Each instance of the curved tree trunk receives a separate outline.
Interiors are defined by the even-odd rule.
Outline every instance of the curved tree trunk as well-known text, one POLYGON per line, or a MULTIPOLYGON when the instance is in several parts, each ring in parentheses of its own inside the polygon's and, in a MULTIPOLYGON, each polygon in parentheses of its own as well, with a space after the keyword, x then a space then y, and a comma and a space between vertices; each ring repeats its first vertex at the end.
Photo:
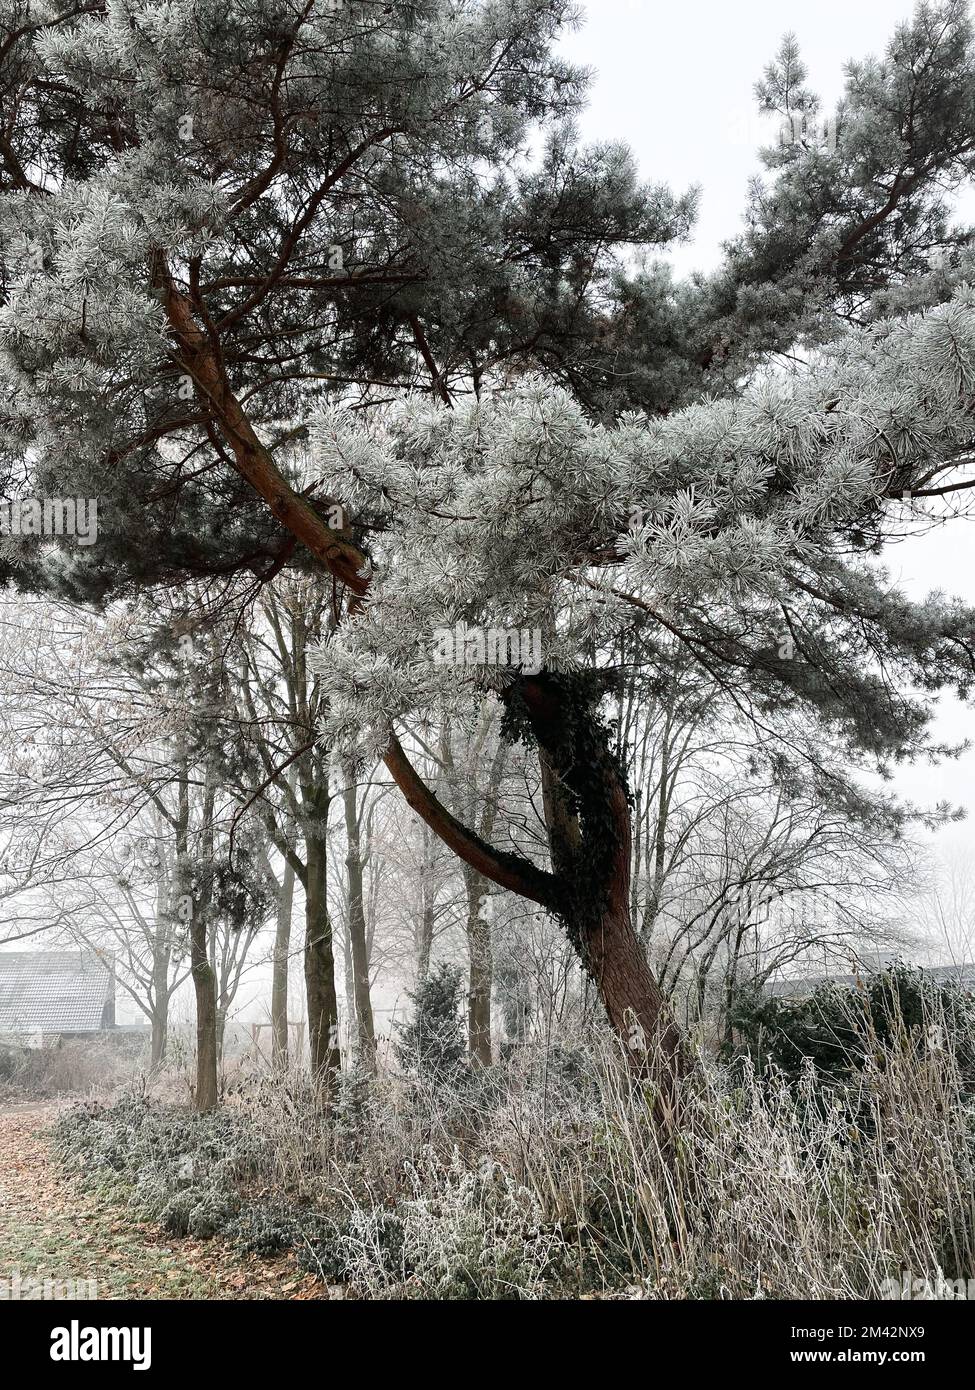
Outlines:
POLYGON ((631 844, 630 808, 623 771, 611 751, 608 735, 594 712, 569 687, 544 677, 525 682, 524 699, 529 721, 538 742, 544 812, 554 870, 565 892, 562 914, 581 961, 598 992, 611 1025, 623 1041, 632 1070, 657 1085, 659 1117, 668 1118, 676 1107, 678 1084, 688 1065, 682 1039, 669 1003, 652 971, 634 925, 630 902, 631 844))
MULTIPOLYGON (((618 866, 606 840, 625 821, 625 847, 629 855, 629 813, 621 774, 612 761, 607 742, 578 683, 544 674, 519 678, 513 687, 524 706, 542 754, 571 795, 559 795, 558 825, 548 825, 555 874, 541 871, 524 856, 498 851, 449 812, 419 777, 394 735, 383 760, 409 803, 444 842, 468 864, 495 882, 562 915, 616 1027, 630 1040, 628 1019, 635 1018, 651 1046, 660 1046, 660 1071, 673 1079, 684 1065, 668 1008, 636 942, 629 911, 616 902, 619 883, 629 884, 629 866, 618 866)), ((272 514, 350 593, 349 613, 370 590, 372 563, 348 529, 332 530, 308 499, 298 493, 282 473, 234 393, 224 364, 160 251, 154 255, 153 274, 180 356, 207 402, 210 418, 233 452, 235 468, 266 502, 272 514)), ((320 1042, 313 1048, 313 1064, 326 1065, 330 1050, 320 1044, 329 1004, 317 985, 309 991, 309 1028, 316 1031, 320 1042)), ((315 979, 308 952, 331 950, 330 929, 309 933, 305 979, 315 979)), ((321 901, 321 922, 328 923, 321 901)))
MULTIPOLYGON (((609 850, 609 838, 618 831, 628 859, 630 848, 629 812, 622 775, 612 758, 605 734, 579 688, 545 673, 520 678, 513 687, 523 704, 540 750, 540 763, 550 765, 553 821, 546 810, 554 873, 543 872, 522 856, 498 851, 450 813, 419 777, 394 735, 383 760, 409 803, 442 840, 470 866, 501 886, 561 914, 615 1026, 628 1043, 641 1035, 630 1027, 634 1021, 648 1042, 642 1058, 639 1046, 629 1048, 635 1068, 658 1071, 667 1092, 685 1065, 675 1024, 636 938, 628 906, 619 902, 619 886, 629 887, 630 864, 609 850)), ((351 593, 350 612, 370 588, 371 563, 348 532, 331 531, 310 503, 292 488, 261 441, 232 390, 225 371, 160 254, 155 277, 163 290, 165 307, 182 356, 207 392, 216 421, 231 445, 238 470, 267 502, 273 514, 351 593)), ((334 1013, 334 977, 330 1004, 312 962, 313 951, 331 953, 330 928, 319 936, 309 931, 305 974, 309 984, 309 1025, 314 1069, 327 1068, 330 1051, 321 1041, 331 1007, 334 1013)), ((309 896, 316 894, 309 872, 309 896)), ((328 923, 321 901, 321 921, 328 923)))
POLYGON ((634 1073, 654 1079, 659 1088, 658 1115, 665 1120, 688 1061, 668 1002, 653 975, 634 930, 628 900, 630 877, 630 819, 624 777, 609 749, 607 734, 589 707, 559 678, 544 675, 522 679, 515 689, 539 751, 545 817, 553 868, 546 872, 525 859, 494 848, 453 816, 418 776, 397 740, 392 738, 384 761, 410 805, 466 863, 498 884, 560 915, 613 1025, 623 1041, 634 1073))
POLYGON ((684 1069, 682 1039, 668 1000, 664 995, 648 963, 629 914, 609 910, 603 914, 597 927, 589 930, 583 937, 580 956, 597 989, 610 1022, 626 1044, 633 1068, 642 1074, 652 1073, 668 1087, 684 1069))
MULTIPOLYGON (((634 926, 629 901, 629 817, 617 822, 619 838, 619 856, 600 911, 594 914, 585 914, 572 925, 572 935, 581 961, 602 1001, 608 1020, 624 1044, 630 1066, 637 1075, 652 1081, 658 1089, 660 1115, 669 1117, 676 1107, 678 1083, 688 1068, 682 1037, 668 1000, 653 973, 634 926)), ((618 793, 626 810, 626 799, 621 787, 618 793)))

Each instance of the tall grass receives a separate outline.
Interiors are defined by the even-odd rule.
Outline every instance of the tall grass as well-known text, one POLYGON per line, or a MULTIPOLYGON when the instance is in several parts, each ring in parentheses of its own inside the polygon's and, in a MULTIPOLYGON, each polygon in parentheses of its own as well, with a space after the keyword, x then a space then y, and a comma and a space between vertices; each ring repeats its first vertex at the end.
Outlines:
MULTIPOLYGON (((918 1277, 975 1278, 975 1156, 972 1101, 951 1051, 921 1051, 907 1037, 867 1063, 851 1086, 826 1088, 809 1068, 796 1086, 773 1074, 759 1076, 747 1063, 733 1070, 705 1058, 685 1084, 679 1133, 665 1143, 653 1121, 651 1090, 635 1082, 609 1043, 581 1063, 572 1075, 542 1073, 536 1058, 499 1076, 472 1077, 466 1088, 420 1085, 385 1075, 366 1090, 347 1089, 330 1113, 323 1113, 302 1085, 261 1082, 238 1100, 266 1140, 275 1185, 323 1208, 343 1207, 368 1232, 368 1213, 394 1212, 427 1260, 464 1213, 473 1243, 489 1261, 492 1244, 530 1245, 533 1259, 521 1268, 520 1296, 544 1296, 556 1282, 568 1292, 628 1293, 651 1297, 878 1298, 905 1270, 918 1277)), ((355 1260, 358 1282, 371 1293, 389 1288, 388 1272, 364 1235, 355 1260)), ((414 1291, 432 1296, 422 1277, 414 1275, 414 1291)))
MULTIPOLYGON (((884 1297, 904 1273, 931 1281, 975 1278, 975 1155, 972 1094, 953 1047, 940 1045, 937 1019, 924 1029, 895 1028, 881 1048, 867 1032, 858 1065, 841 1084, 807 1068, 797 1076, 704 1058, 684 1084, 679 1131, 663 1138, 654 1122, 652 1088, 635 1080, 608 1039, 575 1053, 526 1051, 502 1068, 420 1081, 383 1072, 375 1079, 347 1075, 325 1109, 301 1074, 241 1076, 228 1098, 226 1122, 249 1136, 241 1195, 265 1194, 291 1205, 292 1245, 322 1277, 373 1297, 547 1298, 565 1296, 672 1298, 870 1299, 884 1297)), ((198 1122, 187 1115, 176 1132, 169 1109, 166 1132, 190 1149, 198 1122)))

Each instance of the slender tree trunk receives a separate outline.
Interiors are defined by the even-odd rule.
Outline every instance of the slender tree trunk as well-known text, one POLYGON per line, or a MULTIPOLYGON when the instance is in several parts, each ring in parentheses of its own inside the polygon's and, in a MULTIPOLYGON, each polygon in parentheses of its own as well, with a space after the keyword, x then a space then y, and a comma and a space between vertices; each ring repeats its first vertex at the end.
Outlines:
POLYGON ((161 1067, 165 1059, 168 1039, 169 987, 169 970, 170 960, 168 951, 163 954, 156 950, 153 957, 151 1028, 150 1070, 154 1071, 161 1067))
MULTIPOLYGON (((492 1050, 493 924, 493 899, 488 894, 489 882, 468 865, 464 874, 468 900, 468 918, 467 927, 469 963, 468 1032, 469 1055, 475 1066, 491 1067, 493 1060, 492 1050)), ((503 776, 506 757, 506 745, 503 738, 499 738, 488 776, 479 831, 485 842, 491 842, 496 815, 498 794, 503 776)), ((489 726, 483 730, 486 738, 489 726)))
POLYGON ((197 1112, 204 1113, 216 1108, 218 1101, 218 1060, 216 992, 214 972, 208 956, 206 918, 201 912, 192 918, 190 934, 191 948, 191 971, 195 993, 197 1056, 195 1106, 197 1112))
POLYGON ((226 1026, 229 1009, 230 1005, 218 1000, 216 1011, 216 1025, 215 1023, 217 1061, 219 1070, 223 1066, 226 1026))
MULTIPOLYGON (((671 715, 669 707, 661 740, 660 768, 655 821, 652 838, 653 860, 653 873, 640 927, 640 937, 644 944, 649 943, 654 924, 660 912, 666 868, 667 831, 672 790, 670 761, 671 753, 671 715)), ((634 894, 631 890, 631 913, 633 920, 638 920, 634 894)), ((648 842, 647 850, 648 868, 650 859, 650 846, 648 842)))
MULTIPOLYGON (((196 1080, 194 1101, 196 1112, 205 1113, 217 1107, 218 1099, 216 1012, 216 980, 208 948, 208 923, 209 893, 205 892, 196 900, 190 892, 183 891, 178 898, 177 915, 189 925, 190 961, 196 1008, 196 1080)), ((189 777, 187 763, 183 759, 179 781, 179 807, 176 832, 178 880, 189 870, 189 777)), ((203 854, 212 862, 212 832, 213 792, 208 784, 204 795, 203 820, 203 854)), ((188 886, 185 881, 181 885, 184 889, 188 886)))
POLYGON ((168 1036, 168 1000, 162 1007, 166 1012, 161 1014, 158 1003, 151 1014, 150 1071, 156 1071, 161 1068, 165 1060, 168 1036))
POLYGON ((416 926, 415 944, 416 948, 416 983, 423 983, 429 972, 434 933, 435 917, 434 861, 433 832, 424 822, 421 827, 423 857, 421 867, 420 900, 420 916, 416 926))
POLYGON ((370 993, 369 968, 363 888, 364 881, 356 791, 354 785, 345 789, 343 796, 347 837, 348 907, 348 934, 352 967, 355 1010, 355 1040, 357 1059, 367 1070, 375 1066, 375 1033, 370 993))
MULTIPOLYGON (((350 933, 347 928, 343 940, 343 976, 345 992, 345 1000, 346 1016, 354 1025, 356 1018, 355 988, 354 982, 350 933)), ((354 1042, 354 1038, 349 1040, 354 1042)))
POLYGON ((286 1068, 288 1061, 289 1048, 288 1021, 290 946, 295 880, 295 871, 291 864, 285 862, 282 879, 278 892, 277 912, 273 955, 271 993, 272 1063, 276 1068, 286 1068))
POLYGON ((492 961, 492 934, 490 917, 482 908, 482 898, 487 894, 488 881, 470 869, 464 873, 468 899, 467 930, 469 957, 468 1024, 469 1056, 476 1066, 490 1067, 493 1063, 491 1029, 492 961))
POLYGON ((170 997, 171 933, 170 904, 168 900, 169 885, 165 877, 161 877, 157 883, 155 915, 152 940, 152 977, 150 998, 152 1007, 150 1015, 151 1031, 150 1070, 154 1071, 161 1067, 165 1059, 168 1036, 168 1021, 170 997))
POLYGON ((338 1035, 338 1016, 334 966, 332 932, 326 901, 326 883, 327 861, 324 842, 315 829, 306 839, 306 881, 305 890, 306 930, 304 964, 307 1004, 311 1072, 316 1081, 325 1083, 331 1074, 339 1071, 341 1062, 338 1035))
MULTIPOLYGON (((646 832, 644 822, 644 789, 638 786, 634 794, 633 827, 633 838, 634 848, 631 875, 631 894, 630 909, 632 920, 637 921, 639 883, 646 832)), ((649 859, 649 844, 646 844, 646 854, 649 859)))
POLYGON ((661 753, 660 780, 656 821, 654 829, 654 860, 651 903, 646 914, 645 931, 647 938, 660 909, 665 874, 666 854, 666 840, 670 790, 669 782, 670 776, 669 756, 670 752, 669 729, 664 736, 661 753))
POLYGON ((434 925, 434 911, 431 904, 424 902, 419 925, 419 938, 417 944, 416 974, 418 984, 426 979, 429 971, 432 948, 434 925))

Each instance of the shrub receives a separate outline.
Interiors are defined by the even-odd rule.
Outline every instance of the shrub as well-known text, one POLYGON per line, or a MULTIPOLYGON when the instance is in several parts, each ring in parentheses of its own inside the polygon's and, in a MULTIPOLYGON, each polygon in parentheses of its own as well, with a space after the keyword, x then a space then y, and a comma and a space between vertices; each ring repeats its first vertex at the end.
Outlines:
POLYGON ((771 1066, 796 1082, 810 1064, 820 1081, 838 1083, 855 1079, 870 1058, 883 1059, 897 1047, 909 1047, 922 1056, 945 1047, 952 1052, 966 1081, 975 1082, 975 998, 955 985, 941 983, 908 966, 898 963, 865 978, 861 987, 850 989, 824 984, 806 999, 782 1000, 757 990, 741 991, 734 1001, 729 1020, 737 1039, 729 1054, 747 1054, 761 1071, 771 1066))
POLYGON ((103 1186, 128 1187, 134 1209, 143 1219, 157 1220, 172 1234, 212 1235, 224 1230, 236 1215, 240 1200, 235 1185, 259 1171, 262 1155, 260 1142, 242 1115, 226 1110, 199 1117, 172 1106, 157 1105, 145 1099, 127 1097, 110 1106, 95 1103, 74 1108, 60 1116, 54 1130, 55 1148, 64 1162, 87 1173, 93 1181, 103 1186))
POLYGON ((403 1283, 409 1276, 412 1267, 407 1261, 403 1224, 398 1214, 381 1207, 368 1208, 354 1205, 325 1216, 314 1235, 305 1239, 298 1253, 299 1266, 330 1283, 345 1283, 355 1280, 361 1269, 370 1275, 373 1288, 385 1290, 403 1283))
MULTIPOLYGON (((269 1256, 294 1248, 301 1254, 327 1240, 332 1230, 332 1222, 326 1214, 296 1203, 271 1199, 249 1201, 242 1204, 236 1219, 227 1228, 241 1252, 269 1256)), ((300 1259, 301 1266, 315 1270, 315 1263, 300 1259)))
POLYGON ((15 1084, 16 1080, 24 1065, 26 1049, 16 1043, 0 1041, 0 1083, 15 1084))
POLYGON ((58 1044, 36 1048, 26 1048, 14 1043, 0 1045, 0 1080, 10 1092, 32 1097, 48 1097, 114 1091, 131 1082, 146 1059, 138 1048, 120 1046, 118 1039, 108 1037, 68 1039, 58 1044))
POLYGON ((413 1004, 413 1016, 410 1022, 400 1026, 396 1054, 400 1063, 409 1074, 434 1082, 448 1082, 457 1078, 465 1064, 465 1045, 461 1012, 461 969, 441 961, 409 996, 413 1004))
POLYGON ((200 1238, 207 1238, 226 1231, 230 1226, 239 1208, 239 1202, 234 1196, 209 1187, 193 1187, 172 1191, 159 1213, 154 1213, 165 1230, 173 1235, 182 1236, 190 1235, 200 1238))
POLYGON ((500 1171, 472 1172, 465 1169, 458 1156, 446 1171, 431 1153, 422 1166, 411 1170, 412 1197, 399 1201, 394 1209, 353 1205, 332 1219, 331 1231, 309 1250, 301 1262, 331 1282, 347 1282, 366 1295, 439 1300, 532 1298, 557 1288, 565 1249, 557 1225, 545 1226, 539 1199, 500 1171))

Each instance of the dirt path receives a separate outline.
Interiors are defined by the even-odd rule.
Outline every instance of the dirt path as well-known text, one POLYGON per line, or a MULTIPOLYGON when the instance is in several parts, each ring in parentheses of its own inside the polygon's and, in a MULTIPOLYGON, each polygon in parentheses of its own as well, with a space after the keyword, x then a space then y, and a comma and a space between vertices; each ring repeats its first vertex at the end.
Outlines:
MULTIPOLYGON (((300 1272, 289 1255, 270 1260, 241 1255, 221 1241, 177 1240, 133 1219, 127 1212, 100 1200, 64 1174, 49 1153, 45 1132, 58 1113, 56 1104, 0 1105, 0 1282, 0 1298, 27 1297, 27 1280, 97 1281, 97 1298, 171 1299, 302 1299, 327 1297, 327 1290, 311 1277, 300 1272), (21 1293, 11 1292, 10 1281, 19 1273, 21 1293)), ((83 1286, 74 1296, 91 1296, 83 1286)))

